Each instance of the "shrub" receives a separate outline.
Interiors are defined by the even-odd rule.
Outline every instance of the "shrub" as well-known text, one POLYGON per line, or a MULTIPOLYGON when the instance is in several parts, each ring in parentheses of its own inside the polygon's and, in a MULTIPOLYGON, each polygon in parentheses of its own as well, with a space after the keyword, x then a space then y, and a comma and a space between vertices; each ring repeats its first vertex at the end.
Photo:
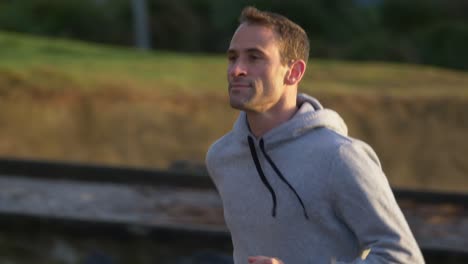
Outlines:
POLYGON ((422 30, 416 33, 413 38, 418 51, 421 63, 466 70, 468 69, 468 24, 461 22, 450 22, 448 23, 441 23, 433 26, 425 30, 422 30))

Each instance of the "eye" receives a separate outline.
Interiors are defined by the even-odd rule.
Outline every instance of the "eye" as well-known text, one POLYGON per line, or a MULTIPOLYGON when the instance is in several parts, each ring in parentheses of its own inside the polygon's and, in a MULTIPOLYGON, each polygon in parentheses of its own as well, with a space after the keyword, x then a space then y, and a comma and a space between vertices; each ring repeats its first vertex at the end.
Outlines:
POLYGON ((250 61, 255 61, 261 58, 259 57, 261 56, 255 55, 251 54, 253 55, 249 55, 248 57, 250 61))
POLYGON ((227 56, 229 62, 233 62, 237 59, 237 55, 234 55, 232 54, 227 56))

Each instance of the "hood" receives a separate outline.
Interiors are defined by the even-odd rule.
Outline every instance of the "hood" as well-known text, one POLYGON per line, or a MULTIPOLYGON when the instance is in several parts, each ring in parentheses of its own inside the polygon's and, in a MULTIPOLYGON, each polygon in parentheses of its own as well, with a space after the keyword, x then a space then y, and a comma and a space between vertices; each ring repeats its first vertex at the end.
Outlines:
MULTIPOLYGON (((305 94, 298 94, 297 101, 299 109, 291 119, 276 127, 268 132, 262 137, 266 143, 273 144, 300 136, 316 128, 325 127, 334 131, 339 134, 346 136, 348 132, 347 126, 337 112, 330 109, 325 109, 318 100, 305 94)), ((247 137, 252 135, 248 127, 246 113, 242 111, 234 125, 233 130, 237 138, 244 142, 247 137)))

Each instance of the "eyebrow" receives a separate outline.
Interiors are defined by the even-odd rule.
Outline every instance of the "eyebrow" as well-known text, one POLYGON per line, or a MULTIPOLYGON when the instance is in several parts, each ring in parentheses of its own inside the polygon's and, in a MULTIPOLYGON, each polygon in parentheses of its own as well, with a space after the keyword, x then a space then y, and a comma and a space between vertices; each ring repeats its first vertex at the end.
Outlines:
MULTIPOLYGON (((248 53, 259 53, 263 55, 266 53, 264 52, 260 49, 256 48, 249 48, 244 50, 244 51, 248 53)), ((229 54, 238 53, 238 51, 234 49, 228 49, 227 52, 228 56, 229 54)))

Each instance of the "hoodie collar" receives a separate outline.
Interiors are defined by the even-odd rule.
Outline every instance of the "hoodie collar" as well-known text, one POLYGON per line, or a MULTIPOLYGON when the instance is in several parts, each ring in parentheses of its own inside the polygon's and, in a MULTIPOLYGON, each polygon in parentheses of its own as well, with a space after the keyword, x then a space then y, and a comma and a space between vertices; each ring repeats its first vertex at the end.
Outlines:
MULTIPOLYGON (((262 137, 266 144, 273 144, 277 143, 300 136, 316 128, 325 127, 330 129, 338 133, 346 136, 348 132, 347 127, 343 120, 338 113, 330 109, 323 108, 323 107, 318 100, 305 94, 298 94, 297 101, 299 109, 291 119, 274 128, 268 132, 262 137)), ((248 135, 254 137, 250 131, 247 122, 247 117, 245 112, 241 111, 239 116, 234 125, 233 130, 237 137, 244 142, 248 135)))

